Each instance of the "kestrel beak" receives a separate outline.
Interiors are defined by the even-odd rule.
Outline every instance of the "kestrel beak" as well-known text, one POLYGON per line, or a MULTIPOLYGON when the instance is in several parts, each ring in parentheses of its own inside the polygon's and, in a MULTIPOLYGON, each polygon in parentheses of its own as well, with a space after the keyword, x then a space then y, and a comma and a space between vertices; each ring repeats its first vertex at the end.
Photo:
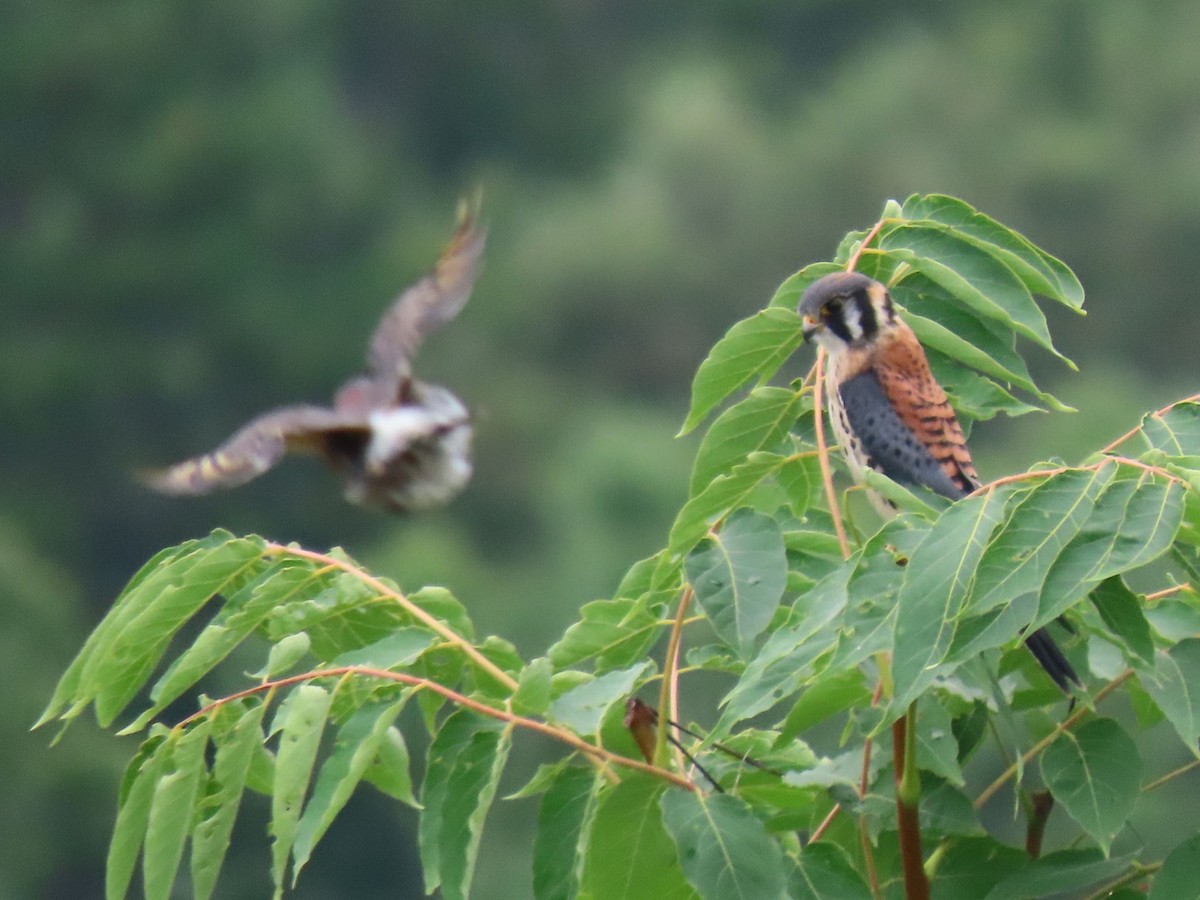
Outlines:
POLYGON ((816 317, 809 315, 805 315, 802 319, 802 331, 803 337, 806 342, 811 342, 815 335, 823 329, 824 325, 816 317))

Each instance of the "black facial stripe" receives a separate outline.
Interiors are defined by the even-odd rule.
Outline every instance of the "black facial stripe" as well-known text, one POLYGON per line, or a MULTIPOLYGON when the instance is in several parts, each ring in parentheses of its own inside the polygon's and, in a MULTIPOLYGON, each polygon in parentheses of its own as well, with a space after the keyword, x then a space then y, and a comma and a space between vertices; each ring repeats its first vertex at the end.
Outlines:
POLYGON ((851 300, 859 310, 860 324, 862 332, 861 339, 868 341, 874 339, 878 331, 878 324, 875 310, 866 291, 857 291, 851 300))
POLYGON ((845 318, 844 307, 832 308, 827 304, 827 308, 831 314, 826 320, 826 324, 829 330, 845 343, 849 344, 854 340, 854 336, 850 332, 845 318))

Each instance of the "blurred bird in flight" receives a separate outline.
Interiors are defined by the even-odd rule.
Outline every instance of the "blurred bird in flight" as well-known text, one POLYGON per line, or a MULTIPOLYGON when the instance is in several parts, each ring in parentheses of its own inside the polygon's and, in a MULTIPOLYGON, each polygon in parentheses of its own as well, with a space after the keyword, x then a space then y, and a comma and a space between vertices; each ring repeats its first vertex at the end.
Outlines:
POLYGON ((415 379, 410 361, 428 335, 455 317, 465 305, 479 272, 486 235, 472 206, 461 204, 457 228, 430 274, 402 292, 382 317, 369 343, 366 372, 347 381, 337 392, 332 408, 312 405, 284 406, 256 417, 215 450, 161 470, 142 473, 141 478, 151 488, 170 495, 197 495, 246 483, 271 469, 289 452, 316 454, 342 479, 346 499, 352 503, 379 506, 392 511, 418 511, 444 505, 464 488, 472 473, 470 449, 472 432, 468 410, 459 398, 445 388, 415 379))

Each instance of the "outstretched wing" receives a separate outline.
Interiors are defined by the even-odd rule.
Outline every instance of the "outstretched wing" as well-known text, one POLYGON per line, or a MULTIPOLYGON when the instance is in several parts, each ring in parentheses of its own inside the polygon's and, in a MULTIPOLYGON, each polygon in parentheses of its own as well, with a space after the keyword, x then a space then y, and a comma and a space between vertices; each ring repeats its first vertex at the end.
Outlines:
POLYGON ((475 211, 465 203, 460 206, 458 227, 442 252, 434 271, 404 291, 383 316, 370 342, 368 361, 371 379, 387 389, 381 393, 394 397, 410 372, 410 361, 427 335, 455 317, 466 303, 480 268, 479 264, 486 238, 486 230, 479 225, 475 211))
POLYGON ((153 489, 170 495, 201 495, 219 488, 230 488, 246 483, 269 470, 289 451, 320 452, 334 435, 349 433, 368 433, 368 425, 363 417, 314 406, 294 406, 271 411, 253 420, 212 452, 181 462, 165 469, 140 473, 140 480, 153 489))

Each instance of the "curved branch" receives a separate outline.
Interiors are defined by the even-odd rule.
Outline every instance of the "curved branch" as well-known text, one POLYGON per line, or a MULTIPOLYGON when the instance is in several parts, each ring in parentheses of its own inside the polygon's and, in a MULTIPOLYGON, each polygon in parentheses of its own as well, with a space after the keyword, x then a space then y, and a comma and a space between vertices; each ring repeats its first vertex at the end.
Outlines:
POLYGON ((686 621, 686 611, 695 592, 690 585, 686 585, 682 591, 670 634, 664 659, 658 709, 667 710, 668 714, 658 717, 654 759, 657 763, 663 760, 668 739, 668 720, 678 720, 676 701, 677 689, 678 659, 683 625, 686 621))
MULTIPOLYGON (((1071 729, 1091 711, 1093 707, 1127 680, 1133 676, 1134 671, 1130 669, 1117 676, 1096 693, 1089 706, 1082 706, 1060 723, 1041 740, 1031 747, 1021 758, 1020 765, 1026 764, 1042 752, 1062 734, 1071 729)), ((1019 764, 1013 763, 998 777, 980 793, 974 802, 975 809, 980 810, 1017 772, 1019 764)))
MULTIPOLYGON (((1101 453, 1109 453, 1142 430, 1141 423, 1123 434, 1100 450, 1101 453)), ((1148 417, 1153 418, 1160 417, 1176 407, 1185 403, 1200 401, 1200 394, 1195 394, 1175 401, 1152 413, 1148 417)))
POLYGON ((458 648, 483 670, 511 691, 515 691, 518 686, 517 681, 485 657, 474 645, 436 618, 415 604, 404 595, 358 567, 330 555, 291 546, 268 542, 266 546, 267 552, 290 555, 319 563, 345 572, 403 607, 408 613, 445 639, 450 644, 458 648))
POLYGON ((671 771, 608 751, 591 744, 574 734, 543 722, 490 706, 428 679, 404 673, 363 666, 344 666, 311 671, 259 684, 211 702, 200 710, 182 720, 174 727, 181 728, 226 704, 248 696, 290 685, 324 678, 357 675, 388 680, 432 691, 461 706, 506 723, 545 735, 584 754, 597 763, 617 765, 647 773, 685 789, 695 791, 695 786, 691 782, 671 771))
POLYGON ((834 487, 828 446, 825 439, 823 397, 825 352, 823 348, 818 348, 815 366, 814 393, 814 422, 819 464, 824 488, 840 549, 844 559, 849 559, 850 551, 836 491, 834 487))

